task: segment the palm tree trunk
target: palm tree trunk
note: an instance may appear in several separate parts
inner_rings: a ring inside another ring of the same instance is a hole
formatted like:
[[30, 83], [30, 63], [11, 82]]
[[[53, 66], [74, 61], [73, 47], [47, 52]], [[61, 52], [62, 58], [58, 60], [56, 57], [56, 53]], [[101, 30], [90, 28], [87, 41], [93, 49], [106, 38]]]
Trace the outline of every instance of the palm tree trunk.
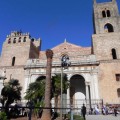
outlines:
[[[45, 92], [45, 98], [44, 102], [45, 104], [45, 108], [50, 108], [51, 106], [50, 101], [51, 103], [51, 73], [52, 59], [53, 54], [52, 50], [48, 50], [46, 51], [47, 61], [46, 76]], [[41, 120], [51, 120], [51, 109], [45, 109], [44, 108], [43, 113]]]

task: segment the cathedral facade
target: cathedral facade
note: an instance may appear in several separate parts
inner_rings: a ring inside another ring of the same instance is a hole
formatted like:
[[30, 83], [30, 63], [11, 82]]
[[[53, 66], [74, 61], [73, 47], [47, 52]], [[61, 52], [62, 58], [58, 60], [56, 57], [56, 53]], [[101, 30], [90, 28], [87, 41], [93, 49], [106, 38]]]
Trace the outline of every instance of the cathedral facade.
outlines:
[[[84, 47], [78, 46], [68, 42], [66, 40], [59, 45], [51, 49], [53, 51], [52, 72], [52, 76], [58, 73], [61, 73], [61, 58], [66, 54], [69, 58], [71, 65], [67, 69], [63, 69], [63, 73], [67, 74], [68, 79], [70, 86], [65, 97], [67, 101], [67, 104], [74, 104], [75, 107], [77, 107], [85, 101], [90, 105], [101, 101], [105, 104], [120, 104], [120, 17], [116, 0], [112, 0], [111, 2], [98, 3], [94, 0], [93, 5], [93, 15], [94, 33], [92, 36], [92, 47]], [[15, 31], [8, 34], [5, 41], [3, 44], [2, 51], [0, 59], [0, 70], [1, 76], [0, 85], [2, 90], [3, 85], [3, 81], [6, 82], [13, 78], [18, 79], [22, 87], [23, 87], [22, 92], [22, 96], [23, 100], [26, 91], [30, 83], [36, 81], [36, 80], [46, 76], [46, 65], [47, 59], [44, 51], [40, 51], [41, 44], [41, 40], [39, 39], [32, 38], [29, 33], [24, 33]]]

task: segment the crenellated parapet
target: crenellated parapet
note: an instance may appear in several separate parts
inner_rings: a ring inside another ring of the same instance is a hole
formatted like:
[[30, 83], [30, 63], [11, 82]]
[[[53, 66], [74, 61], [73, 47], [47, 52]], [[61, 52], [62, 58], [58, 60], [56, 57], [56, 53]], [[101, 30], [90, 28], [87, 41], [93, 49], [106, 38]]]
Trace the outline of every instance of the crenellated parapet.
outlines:
[[22, 44], [27, 42], [31, 42], [34, 43], [35, 46], [38, 47], [40, 43], [38, 42], [40, 42], [40, 38], [38, 39], [32, 38], [30, 34], [28, 33], [24, 33], [21, 31], [13, 31], [8, 35], [7, 35], [6, 39], [5, 44], [10, 44], [8, 45], [12, 44], [16, 44], [14, 45], [18, 44]]

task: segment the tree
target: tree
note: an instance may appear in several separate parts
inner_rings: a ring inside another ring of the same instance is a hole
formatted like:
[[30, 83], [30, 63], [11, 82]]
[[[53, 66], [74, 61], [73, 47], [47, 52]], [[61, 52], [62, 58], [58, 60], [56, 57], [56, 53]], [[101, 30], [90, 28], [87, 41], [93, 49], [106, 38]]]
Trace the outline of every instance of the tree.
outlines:
[[[58, 106], [58, 97], [61, 93], [61, 74], [56, 74], [56, 75], [52, 77], [52, 84], [53, 92], [51, 93], [55, 93], [53, 95], [55, 99], [55, 108], [59, 107]], [[65, 74], [63, 74], [63, 89], [62, 89], [64, 94], [68, 93], [67, 92], [67, 88], [68, 90], [69, 84], [67, 79], [67, 75]]]
[[41, 99], [42, 101], [44, 97], [45, 85], [45, 79], [39, 80], [39, 79], [34, 82], [29, 84], [29, 86], [26, 92], [26, 94], [25, 99], [29, 100], [33, 100], [36, 105], [38, 103], [36, 102], [41, 102]]
[[22, 87], [20, 85], [19, 81], [16, 79], [11, 79], [8, 83], [7, 82], [1, 92], [2, 100], [1, 99], [2, 103], [2, 104], [5, 108], [5, 111], [8, 116], [9, 105], [13, 103], [14, 101], [21, 100], [21, 93]]
[[[35, 82], [30, 83], [28, 89], [27, 88], [25, 99], [29, 100], [33, 100], [32, 101], [35, 107], [39, 107], [42, 106], [43, 108], [44, 104], [43, 102], [44, 98], [45, 84], [45, 77], [40, 77], [42, 78], [38, 78]], [[39, 109], [34, 109], [34, 113], [36, 116], [37, 117]]]
[[[25, 99], [30, 100], [32, 100], [33, 101], [35, 106], [39, 107], [41, 104], [42, 108], [44, 104], [43, 105], [45, 90], [45, 81], [46, 77], [45, 76], [43, 77], [44, 76], [40, 77], [34, 82], [30, 83], [28, 89], [27, 88]], [[60, 95], [61, 91], [61, 74], [55, 74], [55, 76], [52, 76], [51, 83], [52, 81], [51, 92], [51, 100], [54, 96], [55, 100], [55, 108], [59, 107], [58, 106], [58, 96]], [[67, 79], [67, 75], [65, 74], [63, 74], [63, 93], [66, 93], [69, 86], [68, 80]]]
[[[46, 76], [45, 91], [45, 97], [44, 101], [45, 105], [46, 108], [48, 107], [49, 108], [51, 107], [51, 102], [50, 104], [51, 100], [51, 71], [52, 63], [53, 51], [51, 50], [46, 50], [47, 63], [46, 72]], [[51, 110], [50, 109], [44, 109], [43, 111], [42, 118], [41, 120], [51, 120]]]

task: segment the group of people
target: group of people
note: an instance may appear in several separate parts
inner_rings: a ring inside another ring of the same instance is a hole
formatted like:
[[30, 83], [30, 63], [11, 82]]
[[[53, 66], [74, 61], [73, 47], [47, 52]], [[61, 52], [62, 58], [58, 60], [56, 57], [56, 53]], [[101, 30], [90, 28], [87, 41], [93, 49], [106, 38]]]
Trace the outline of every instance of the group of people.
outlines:
[[109, 110], [110, 109], [106, 106], [103, 106], [102, 109], [102, 114], [104, 115], [108, 115], [109, 113], [108, 109]]
[[[92, 108], [90, 109], [89, 114], [93, 114], [93, 113], [97, 115], [101, 114], [100, 113], [100, 110], [98, 105], [96, 105], [94, 109]], [[108, 115], [109, 113], [109, 107], [107, 106], [103, 106], [102, 109], [102, 114], [104, 115]], [[86, 112], [86, 108], [84, 104], [83, 105], [81, 109], [81, 112], [84, 119], [85, 120], [87, 119], [85, 118]], [[115, 116], [117, 116], [118, 112], [116, 107], [115, 106], [112, 110], [112, 114], [113, 112]]]
[[103, 106], [102, 109], [102, 114], [105, 115], [112, 114], [113, 112], [116, 117], [118, 113], [118, 112], [116, 107], [109, 108], [108, 106]]

